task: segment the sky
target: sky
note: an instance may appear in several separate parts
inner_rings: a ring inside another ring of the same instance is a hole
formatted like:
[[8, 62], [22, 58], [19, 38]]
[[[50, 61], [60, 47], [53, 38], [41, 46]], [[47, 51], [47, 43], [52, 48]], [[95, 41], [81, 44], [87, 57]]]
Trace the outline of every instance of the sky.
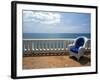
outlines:
[[22, 22], [24, 23], [22, 23], [23, 29], [23, 33], [90, 33], [91, 16], [90, 13], [83, 13], [67, 12], [52, 12], [40, 11], [28, 10], [30, 11], [24, 10], [23, 11], [23, 18]]

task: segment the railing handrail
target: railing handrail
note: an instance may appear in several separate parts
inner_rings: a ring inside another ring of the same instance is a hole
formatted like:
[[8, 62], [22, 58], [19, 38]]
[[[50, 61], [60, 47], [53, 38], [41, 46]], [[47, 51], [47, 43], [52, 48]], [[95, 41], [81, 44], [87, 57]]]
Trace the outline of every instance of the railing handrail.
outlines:
[[[50, 38], [46, 39], [44, 39], [40, 38], [42, 39], [38, 39], [34, 38], [36, 39], [22, 39], [25, 40], [75, 40], [77, 39], [67, 38], [68, 39], [62, 38], [52, 38], [48, 39]], [[90, 40], [89, 38], [88, 40]]]

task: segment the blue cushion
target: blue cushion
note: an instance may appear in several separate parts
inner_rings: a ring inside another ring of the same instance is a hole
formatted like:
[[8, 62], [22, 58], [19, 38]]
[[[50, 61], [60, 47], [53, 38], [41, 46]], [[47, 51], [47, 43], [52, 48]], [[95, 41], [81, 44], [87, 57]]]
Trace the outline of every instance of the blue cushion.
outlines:
[[74, 47], [71, 48], [71, 51], [75, 53], [78, 53], [79, 47], [84, 45], [84, 38], [81, 38], [77, 39], [77, 40]]
[[77, 53], [78, 53], [78, 49], [80, 49], [76, 47], [72, 47], [71, 50], [72, 52]]
[[79, 48], [79, 47], [84, 45], [84, 38], [79, 38], [76, 42], [75, 47]]

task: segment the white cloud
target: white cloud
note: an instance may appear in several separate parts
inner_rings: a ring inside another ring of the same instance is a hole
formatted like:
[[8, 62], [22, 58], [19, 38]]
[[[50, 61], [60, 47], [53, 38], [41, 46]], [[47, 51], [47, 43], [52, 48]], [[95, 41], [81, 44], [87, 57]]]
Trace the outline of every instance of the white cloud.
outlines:
[[23, 11], [23, 18], [24, 22], [34, 22], [44, 24], [53, 24], [60, 23], [60, 21], [61, 15], [57, 13], [51, 12], [47, 12], [33, 11]]

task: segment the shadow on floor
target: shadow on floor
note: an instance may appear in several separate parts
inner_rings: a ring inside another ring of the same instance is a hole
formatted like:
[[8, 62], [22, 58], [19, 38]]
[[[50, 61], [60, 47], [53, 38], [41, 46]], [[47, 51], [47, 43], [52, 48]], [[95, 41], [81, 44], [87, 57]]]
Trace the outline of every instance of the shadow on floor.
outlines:
[[70, 58], [78, 62], [82, 65], [84, 65], [90, 63], [90, 58], [85, 56], [83, 56], [79, 59], [81, 60], [77, 60], [74, 56], [70, 56]]

